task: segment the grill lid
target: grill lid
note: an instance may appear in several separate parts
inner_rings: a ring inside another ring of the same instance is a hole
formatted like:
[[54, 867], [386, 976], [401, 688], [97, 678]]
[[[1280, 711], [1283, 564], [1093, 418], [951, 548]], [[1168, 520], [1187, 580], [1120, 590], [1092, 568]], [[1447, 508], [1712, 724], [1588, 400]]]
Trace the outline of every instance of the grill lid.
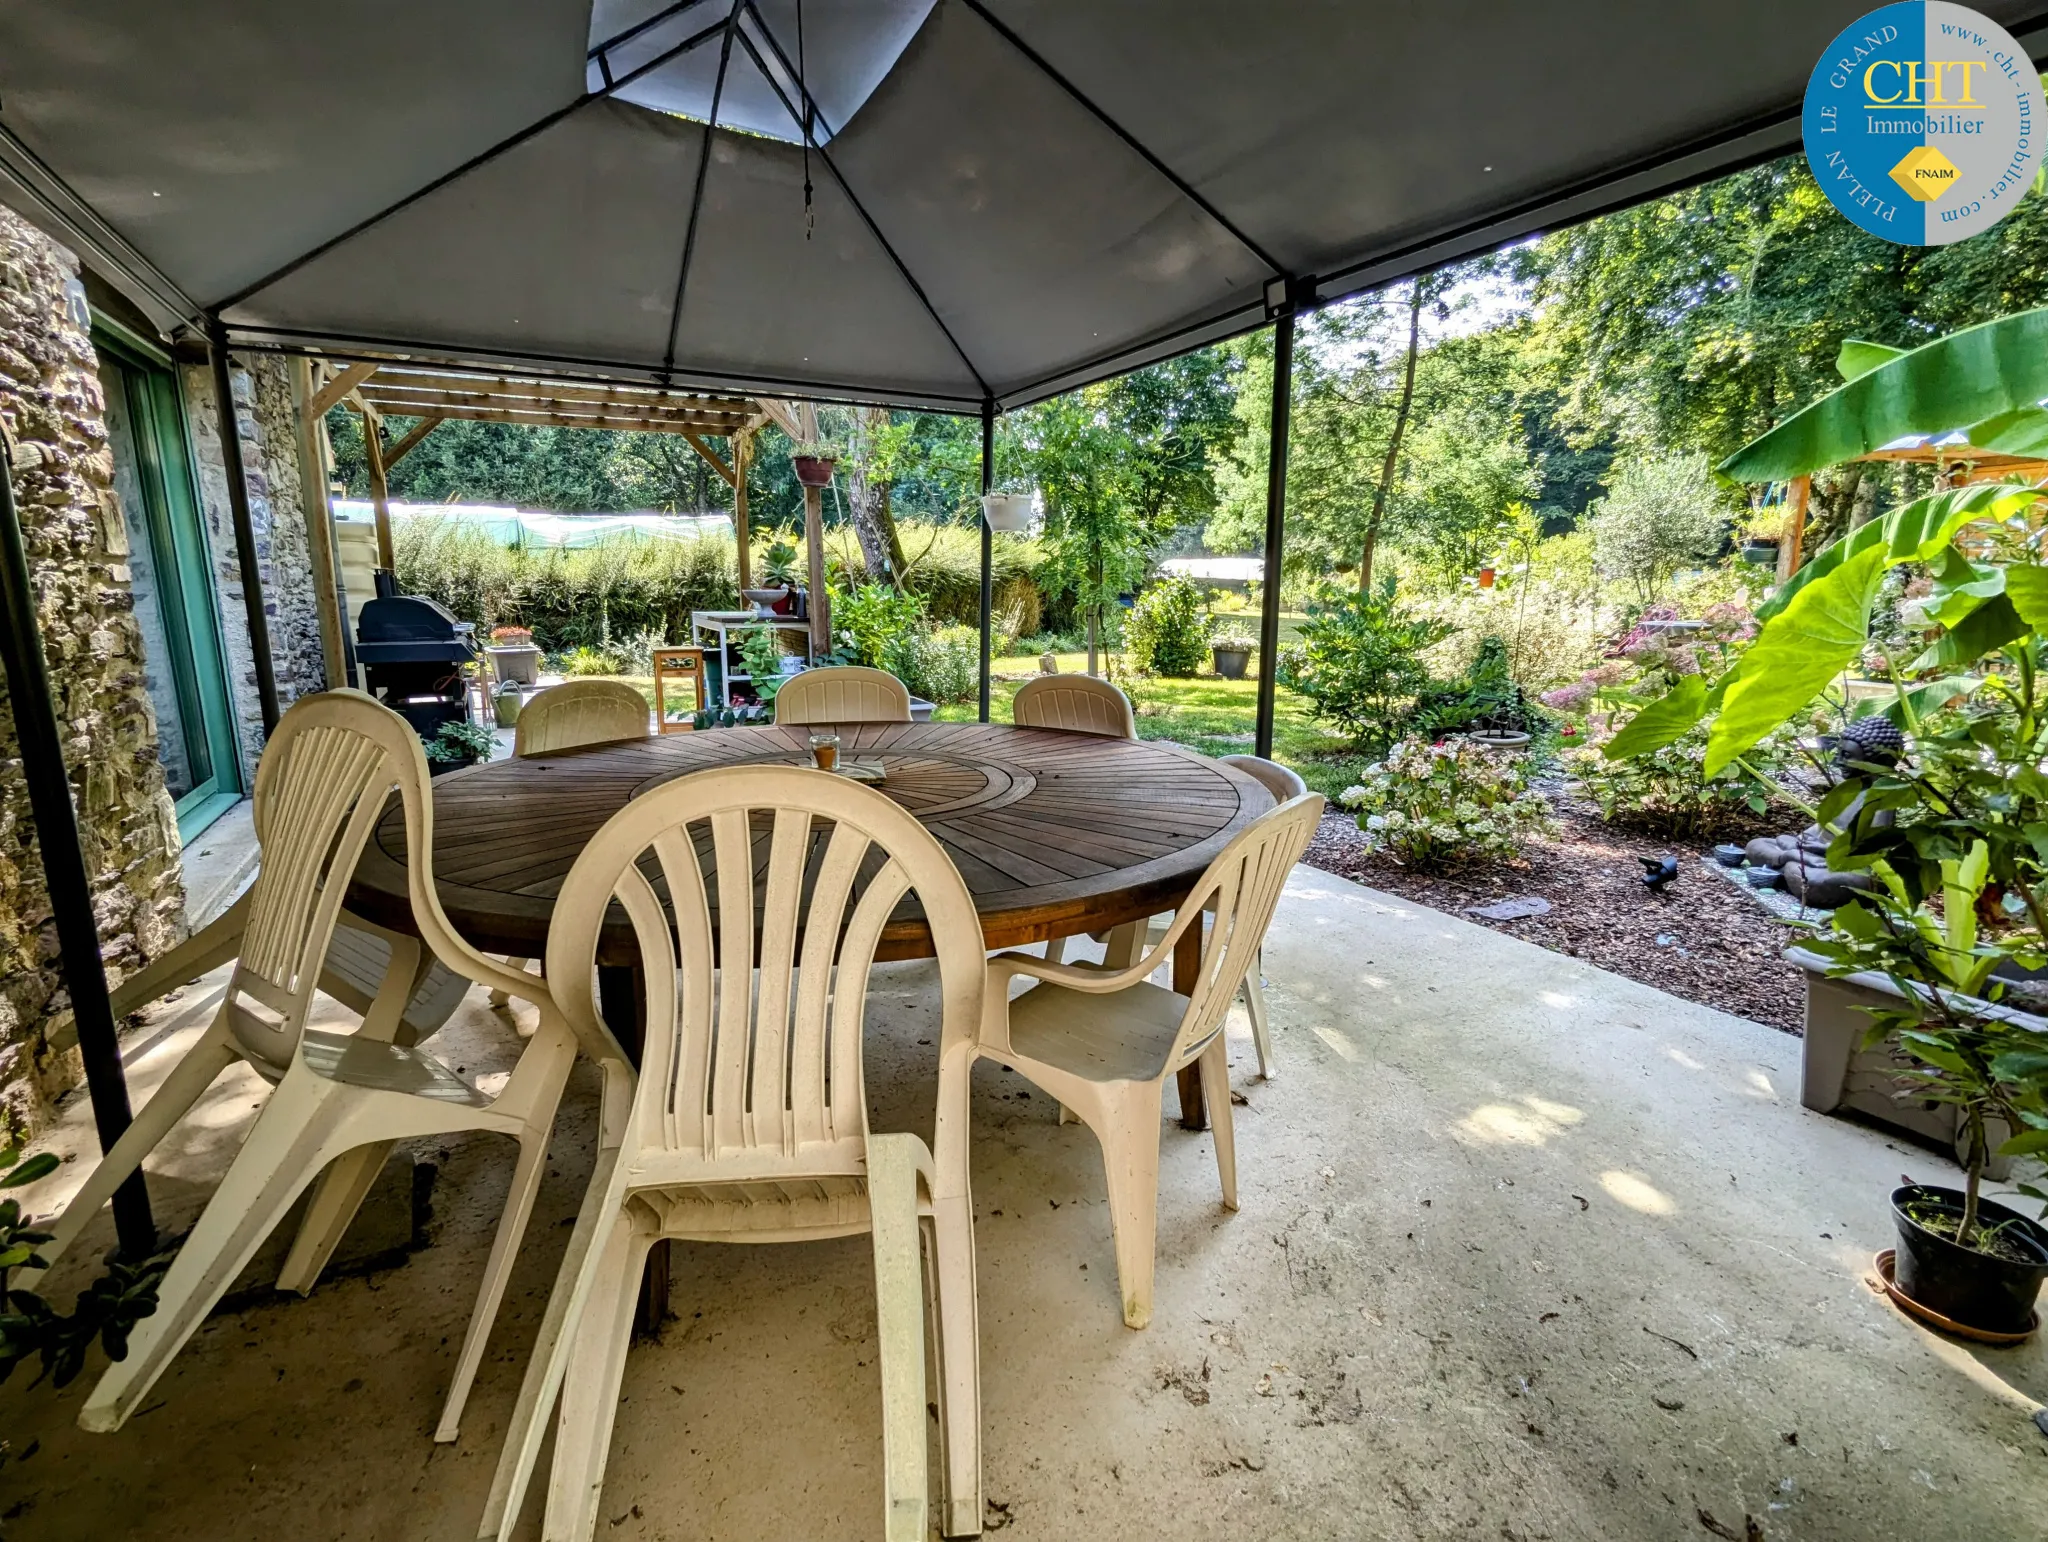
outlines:
[[358, 657], [365, 663], [425, 661], [470, 662], [478, 656], [473, 639], [474, 625], [457, 620], [444, 606], [429, 598], [416, 596], [389, 596], [366, 601], [358, 617]]

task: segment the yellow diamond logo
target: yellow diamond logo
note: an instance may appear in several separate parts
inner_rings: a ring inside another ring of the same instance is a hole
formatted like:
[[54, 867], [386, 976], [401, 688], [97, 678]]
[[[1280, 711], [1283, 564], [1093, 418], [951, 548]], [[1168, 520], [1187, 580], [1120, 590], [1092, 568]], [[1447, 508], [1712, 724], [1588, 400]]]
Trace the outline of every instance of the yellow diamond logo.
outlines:
[[1930, 203], [1940, 198], [1954, 186], [1958, 177], [1958, 169], [1937, 147], [1923, 145], [1910, 151], [1892, 168], [1890, 175], [1914, 199]]

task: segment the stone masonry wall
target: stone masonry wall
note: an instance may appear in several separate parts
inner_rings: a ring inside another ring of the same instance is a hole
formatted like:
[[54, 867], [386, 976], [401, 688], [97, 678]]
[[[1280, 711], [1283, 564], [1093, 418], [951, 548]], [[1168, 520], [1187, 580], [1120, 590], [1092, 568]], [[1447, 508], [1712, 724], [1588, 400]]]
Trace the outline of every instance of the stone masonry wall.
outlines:
[[[299, 695], [326, 687], [304, 507], [288, 364], [280, 357], [257, 355], [233, 358], [231, 376], [280, 708], [288, 707]], [[262, 721], [209, 366], [185, 365], [180, 372], [218, 593], [229, 675], [243, 755], [244, 787], [253, 786], [254, 766], [263, 744]]]
[[[175, 818], [158, 760], [156, 727], [143, 676], [142, 638], [133, 613], [125, 526], [112, 487], [112, 464], [76, 259], [7, 211], [0, 208], [0, 412], [15, 440], [17, 496], [44, 643], [110, 982], [181, 939], [183, 908]], [[0, 679], [0, 1120], [17, 1133], [31, 1130], [45, 1117], [50, 1099], [79, 1080], [75, 1049], [60, 1049], [71, 1023], [10, 704]]]

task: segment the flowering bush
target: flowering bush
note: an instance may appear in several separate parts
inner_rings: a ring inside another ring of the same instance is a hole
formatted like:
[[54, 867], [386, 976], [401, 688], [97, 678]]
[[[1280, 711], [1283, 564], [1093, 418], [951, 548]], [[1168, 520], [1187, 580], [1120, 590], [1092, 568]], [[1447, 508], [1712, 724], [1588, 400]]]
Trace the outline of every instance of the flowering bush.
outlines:
[[1514, 858], [1528, 838], [1553, 831], [1554, 825], [1544, 798], [1529, 794], [1519, 761], [1462, 740], [1433, 744], [1418, 738], [1399, 742], [1384, 761], [1366, 767], [1363, 783], [1344, 790], [1338, 802], [1356, 813], [1369, 850], [1384, 851], [1406, 865], [1423, 870], [1437, 870], [1473, 860]]
[[1779, 762], [1768, 741], [1711, 781], [1703, 775], [1708, 728], [1701, 724], [1673, 743], [1642, 756], [1608, 760], [1598, 744], [1571, 752], [1566, 758], [1584, 795], [1597, 805], [1604, 820], [1670, 839], [1701, 839], [1748, 825], [1781, 798], [1781, 789], [1770, 777]]

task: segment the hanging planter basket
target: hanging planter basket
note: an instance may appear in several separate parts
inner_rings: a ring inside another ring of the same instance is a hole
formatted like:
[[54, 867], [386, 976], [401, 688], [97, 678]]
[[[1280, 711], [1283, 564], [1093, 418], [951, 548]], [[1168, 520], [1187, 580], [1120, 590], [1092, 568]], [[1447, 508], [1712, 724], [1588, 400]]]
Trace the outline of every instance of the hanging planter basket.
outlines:
[[1031, 494], [992, 493], [981, 496], [981, 502], [985, 518], [991, 530], [1018, 533], [1028, 530], [1033, 516], [1034, 499]]
[[791, 460], [799, 482], [802, 486], [821, 488], [828, 487], [831, 483], [836, 464], [836, 457], [799, 454], [794, 454]]

